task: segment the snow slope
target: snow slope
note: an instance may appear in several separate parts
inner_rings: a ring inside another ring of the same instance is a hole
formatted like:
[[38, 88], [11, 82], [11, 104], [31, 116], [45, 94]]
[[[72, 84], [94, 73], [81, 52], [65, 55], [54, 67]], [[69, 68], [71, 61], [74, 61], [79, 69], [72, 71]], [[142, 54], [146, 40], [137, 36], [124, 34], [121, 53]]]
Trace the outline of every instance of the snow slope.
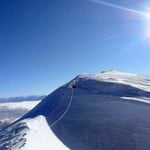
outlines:
[[113, 71], [103, 72], [105, 73], [94, 74], [88, 75], [90, 74], [84, 74], [80, 75], [80, 78], [84, 78], [93, 79], [99, 81], [109, 82], [123, 84], [129, 85], [146, 91], [150, 92], [150, 76], [147, 76], [139, 74], [126, 73], [112, 70]]
[[[17, 123], [11, 127], [10, 126], [8, 131], [7, 129], [7, 136], [5, 132], [2, 132], [2, 134], [5, 134], [5, 139], [2, 138], [1, 141], [5, 140], [4, 141], [6, 142], [0, 143], [1, 147], [1, 149], [7, 149], [16, 150], [20, 149], [21, 150], [31, 150], [29, 149], [38, 150], [43, 150], [41, 149], [47, 150], [51, 150], [49, 149], [56, 150], [68, 150], [68, 148], [61, 143], [49, 127], [46, 120], [44, 116], [37, 116], [36, 118], [32, 119], [26, 119], [18, 123]], [[7, 142], [8, 141], [10, 142]]]
[[43, 150], [41, 149], [48, 150], [50, 149], [55, 150], [68, 150], [68, 148], [61, 143], [56, 136], [49, 127], [46, 120], [45, 121], [45, 117], [41, 116], [38, 116], [37, 118], [25, 120], [25, 122], [30, 130], [29, 130], [27, 135], [24, 137], [28, 139], [25, 146], [20, 150], [28, 150], [32, 148], [32, 149], [37, 150]]
[[[74, 79], [49, 95], [40, 103], [28, 113], [15, 123], [0, 131], [0, 150], [6, 150], [10, 149], [15, 150], [38, 150], [38, 148], [46, 150], [61, 150], [65, 149], [78, 150], [149, 150], [150, 146], [150, 103], [149, 105], [150, 97], [150, 77], [142, 75], [132, 74], [114, 71], [107, 72], [96, 74], [83, 74], [78, 76]], [[76, 85], [75, 89], [70, 88], [72, 84]], [[59, 143], [53, 145], [54, 142]]]
[[49, 127], [46, 120], [45, 121], [45, 117], [41, 116], [37, 116], [37, 117], [33, 119], [28, 119], [23, 121], [28, 125], [26, 126], [30, 129], [25, 137], [27, 140], [25, 146], [20, 149], [23, 150], [28, 150], [32, 148], [34, 150], [50, 150], [48, 149], [57, 150], [68, 150], [68, 148], [61, 143], [56, 136]]

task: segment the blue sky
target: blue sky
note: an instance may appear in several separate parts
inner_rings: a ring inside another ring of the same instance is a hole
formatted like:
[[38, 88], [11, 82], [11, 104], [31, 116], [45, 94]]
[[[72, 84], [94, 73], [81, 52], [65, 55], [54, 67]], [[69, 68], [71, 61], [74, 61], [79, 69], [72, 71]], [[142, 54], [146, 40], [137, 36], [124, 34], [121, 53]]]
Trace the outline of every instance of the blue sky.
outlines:
[[[135, 73], [150, 74], [149, 68], [150, 64], [150, 17], [146, 17], [135, 13], [100, 4], [96, 1], [84, 0], [20, 0], [1, 0], [0, 3], [0, 84], [0, 97], [15, 96], [22, 96], [36, 94], [47, 94], [61, 85], [75, 77], [77, 74], [84, 73], [96, 73], [102, 70], [108, 70], [112, 69], [122, 71]], [[124, 1], [116, 0], [104, 0], [106, 2], [119, 6], [133, 9], [142, 12], [149, 12], [150, 2], [144, 0], [140, 2], [139, 0], [128, 0]]]

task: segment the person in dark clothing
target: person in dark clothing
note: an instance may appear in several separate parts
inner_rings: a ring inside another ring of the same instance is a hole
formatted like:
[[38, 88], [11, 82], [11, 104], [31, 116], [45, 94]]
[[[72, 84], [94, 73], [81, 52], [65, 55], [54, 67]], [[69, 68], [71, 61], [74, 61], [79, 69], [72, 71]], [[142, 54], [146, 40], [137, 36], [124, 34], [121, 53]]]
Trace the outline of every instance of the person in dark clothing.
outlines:
[[70, 86], [72, 87], [70, 88], [76, 88], [76, 85], [74, 84]]

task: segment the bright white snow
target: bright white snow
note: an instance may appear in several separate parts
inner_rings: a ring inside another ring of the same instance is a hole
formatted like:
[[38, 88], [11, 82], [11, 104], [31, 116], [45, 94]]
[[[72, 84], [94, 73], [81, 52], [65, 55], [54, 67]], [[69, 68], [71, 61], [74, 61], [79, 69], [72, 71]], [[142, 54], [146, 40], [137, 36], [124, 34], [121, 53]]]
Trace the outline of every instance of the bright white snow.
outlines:
[[95, 80], [100, 81], [116, 83], [124, 84], [132, 86], [146, 91], [150, 92], [150, 76], [148, 76], [137, 74], [128, 73], [116, 71], [107, 71], [103, 73], [93, 74], [82, 74], [78, 77], [82, 78]]
[[[149, 116], [150, 113], [149, 108], [149, 104], [144, 103], [150, 103], [150, 97], [148, 92], [150, 92], [150, 76], [139, 75], [113, 71], [109, 71], [97, 74], [85, 74], [79, 75], [76, 79], [57, 90], [44, 101], [37, 107], [27, 115], [25, 120], [20, 121], [0, 132], [0, 150], [21, 150], [69, 150], [57, 137], [61, 137], [63, 135], [64, 142], [71, 150], [72, 142], [75, 142], [73, 149], [88, 150], [110, 149], [123, 150], [131, 149], [136, 150], [147, 150], [150, 146], [149, 141], [150, 133], [149, 127], [150, 123]], [[55, 122], [60, 121], [51, 129], [47, 122], [47, 120], [51, 122], [51, 116]], [[69, 84], [76, 84], [77, 88], [75, 90], [74, 95], [71, 95], [71, 90]], [[16, 108], [20, 108], [20, 104], [13, 106], [14, 105], [3, 104], [7, 107]], [[28, 108], [33, 106], [26, 105], [22, 103], [21, 106]], [[67, 113], [62, 117], [60, 116], [67, 110]], [[56, 136], [51, 130], [55, 128]], [[70, 99], [72, 99], [72, 103], [68, 103]], [[8, 145], [8, 149], [4, 148]], [[116, 84], [109, 84], [111, 83], [118, 83]], [[107, 86], [111, 85], [111, 87]], [[132, 102], [137, 101], [139, 102]]]
[[150, 104], [150, 98], [142, 97], [138, 98], [140, 97], [121, 97], [122, 99], [129, 100], [142, 102]]
[[[28, 139], [27, 140], [25, 146], [20, 149], [21, 150], [69, 150], [55, 135], [48, 125], [46, 120], [44, 116], [38, 116], [38, 117], [31, 119], [27, 119], [22, 122], [24, 122], [28, 125], [27, 126], [29, 129], [26, 134], [27, 134], [24, 138]], [[14, 150], [16, 150], [15, 148]]]

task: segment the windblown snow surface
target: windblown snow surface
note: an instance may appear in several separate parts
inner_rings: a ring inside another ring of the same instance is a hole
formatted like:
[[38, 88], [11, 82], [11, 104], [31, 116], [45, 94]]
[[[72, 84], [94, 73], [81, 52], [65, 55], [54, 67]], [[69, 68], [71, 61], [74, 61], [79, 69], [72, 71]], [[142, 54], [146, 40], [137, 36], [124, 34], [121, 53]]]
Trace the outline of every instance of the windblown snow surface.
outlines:
[[[150, 80], [150, 76], [147, 76], [135, 74], [131, 74], [114, 71], [110, 71], [97, 74], [83, 74], [78, 76], [70, 82], [59, 88], [48, 96], [34, 108], [20, 119], [14, 123], [0, 131], [0, 150], [150, 150]], [[72, 84], [76, 85], [75, 89], [70, 88]]]

